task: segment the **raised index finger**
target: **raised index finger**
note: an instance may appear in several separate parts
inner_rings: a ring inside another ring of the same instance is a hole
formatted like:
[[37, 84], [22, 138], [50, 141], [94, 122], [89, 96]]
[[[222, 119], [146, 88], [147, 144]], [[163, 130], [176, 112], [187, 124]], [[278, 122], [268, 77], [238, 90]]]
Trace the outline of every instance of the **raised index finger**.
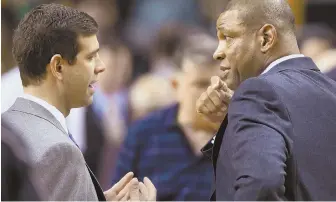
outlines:
[[231, 96], [233, 93], [233, 92], [227, 85], [224, 81], [220, 80], [219, 79], [220, 84], [218, 85], [221, 87], [217, 90], [223, 90], [225, 92], [229, 93]]
[[215, 90], [221, 89], [223, 84], [223, 83], [219, 77], [218, 76], [214, 76], [212, 77], [211, 78], [211, 87]]

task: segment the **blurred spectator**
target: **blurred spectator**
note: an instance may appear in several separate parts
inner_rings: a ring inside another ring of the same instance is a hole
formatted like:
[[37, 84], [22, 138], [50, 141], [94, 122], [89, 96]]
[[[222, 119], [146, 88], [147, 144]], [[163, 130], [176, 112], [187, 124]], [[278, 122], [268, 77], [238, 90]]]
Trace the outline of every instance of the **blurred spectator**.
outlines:
[[301, 53], [306, 56], [311, 57], [322, 72], [327, 72], [331, 70], [336, 64], [336, 51], [334, 50], [334, 46], [336, 41], [335, 32], [326, 25], [322, 24], [312, 24], [310, 25], [305, 25], [301, 31], [300, 47]]
[[172, 103], [176, 100], [174, 91], [173, 90], [168, 79], [151, 74], [146, 74], [137, 79], [130, 89], [129, 96], [130, 107], [131, 121], [135, 121], [142, 118], [146, 116], [151, 112], [166, 106]]
[[97, 92], [94, 96], [94, 102], [93, 107], [95, 111], [103, 120], [104, 127], [107, 137], [107, 141], [116, 143], [119, 142], [119, 137], [123, 136], [125, 128], [129, 120], [128, 113], [129, 115], [128, 96], [128, 87], [132, 71], [132, 59], [129, 50], [122, 44], [118, 43], [110, 46], [103, 46], [100, 52], [100, 56], [107, 68], [104, 74], [99, 78]]
[[168, 78], [177, 70], [179, 63], [181, 53], [179, 53], [180, 46], [183, 40], [184, 30], [184, 26], [177, 24], [168, 24], [162, 26], [160, 30], [159, 30], [155, 39], [153, 42], [152, 49], [150, 57], [151, 59], [150, 63], [152, 72], [161, 76]]
[[41, 186], [39, 186], [38, 177], [33, 175], [30, 156], [27, 155], [29, 154], [28, 149], [20, 136], [10, 127], [6, 120], [2, 120], [1, 125], [1, 192], [1, 201], [37, 201], [45, 199], [43, 190]]
[[12, 50], [11, 52], [12, 46], [12, 38], [13, 32], [17, 23], [17, 19], [15, 14], [13, 10], [9, 7], [1, 7], [1, 59], [1, 73], [7, 72], [10, 69], [15, 66], [15, 62], [13, 57], [12, 56]]
[[136, 50], [145, 51], [149, 51], [150, 46], [153, 42], [153, 37], [155, 37], [158, 30], [166, 23], [170, 23], [179, 22], [184, 24], [197, 25], [202, 19], [202, 15], [201, 17], [198, 6], [197, 1], [193, 0], [182, 0], [184, 1], [176, 0], [139, 0], [134, 3], [133, 11], [131, 14], [129, 23], [127, 24], [125, 29], [127, 38], [131, 43]]
[[78, 9], [87, 13], [93, 17], [97, 22], [99, 26], [99, 30], [98, 37], [99, 41], [103, 43], [103, 44], [107, 42], [107, 43], [111, 40], [116, 37], [115, 28], [116, 24], [118, 20], [119, 16], [116, 0], [82, 0], [76, 5], [77, 9]]
[[[211, 58], [218, 42], [205, 34], [196, 34], [196, 36], [191, 36], [186, 41], [185, 48], [182, 49], [182, 69], [176, 73], [171, 82], [176, 89], [178, 103], [156, 111], [137, 121], [130, 127], [118, 159], [118, 163], [116, 173], [113, 178], [113, 182], [130, 170], [134, 172], [136, 177], [140, 179], [146, 176], [151, 178], [158, 191], [157, 198], [160, 201], [208, 200], [210, 192], [212, 180], [212, 168], [211, 161], [202, 155], [200, 151], [203, 146], [212, 138], [219, 125], [210, 122], [199, 116], [196, 112], [196, 101], [199, 97], [207, 88], [210, 84], [210, 77], [219, 73], [219, 64]], [[166, 87], [162, 84], [154, 83], [144, 85], [144, 91], [140, 91], [134, 97], [138, 99], [130, 102], [133, 108], [135, 102], [141, 109], [151, 109], [150, 106], [159, 104], [165, 100], [156, 100], [157, 96], [167, 95]], [[134, 119], [141, 117], [144, 110], [139, 110], [134, 115]], [[143, 92], [150, 92], [149, 88], [153, 88], [152, 92], [146, 96]]]
[[[100, 142], [97, 140], [100, 130], [95, 129], [92, 125], [87, 128], [91, 131], [90, 136], [91, 145], [96, 145], [95, 149], [91, 151], [91, 159], [98, 164], [98, 159], [100, 159], [100, 163], [99, 180], [103, 188], [111, 186], [111, 179], [115, 168], [120, 147], [126, 134], [129, 123], [145, 116], [150, 112], [168, 105], [175, 101], [175, 96], [168, 80], [164, 78], [150, 74], [141, 76], [128, 90], [125, 86], [119, 84], [126, 83], [120, 81], [117, 77], [121, 78], [123, 74], [118, 74], [119, 71], [123, 72], [127, 71], [127, 62], [125, 60], [122, 67], [112, 62], [110, 76], [105, 75], [107, 80], [103, 79], [99, 81], [106, 81], [105, 85], [110, 83], [113, 87], [108, 88], [111, 90], [119, 85], [119, 90], [115, 88], [110, 95], [110, 98], [102, 96], [102, 89], [95, 91], [93, 106], [95, 110], [99, 109], [103, 110], [103, 118], [96, 118], [103, 129], [104, 135], [104, 142]], [[108, 60], [101, 53], [101, 59], [107, 62], [110, 61], [124, 60], [128, 57], [122, 55], [120, 51], [117, 57], [109, 57], [115, 59]], [[98, 149], [104, 155], [102, 156], [98, 154]], [[105, 51], [102, 48], [102, 53]], [[105, 91], [105, 96], [108, 95]], [[127, 76], [123, 78], [128, 78]]]
[[130, 17], [133, 10], [133, 8], [137, 0], [116, 0], [116, 2], [118, 9], [119, 16], [118, 21], [116, 27], [116, 29], [118, 33], [118, 35], [122, 37], [122, 32], [125, 25], [129, 20]]
[[103, 92], [108, 94], [127, 89], [130, 82], [131, 75], [133, 70], [133, 63], [130, 51], [125, 45], [120, 42], [114, 42], [116, 43], [111, 43], [103, 45], [99, 53], [100, 56], [104, 63], [108, 65], [109, 69], [100, 77], [98, 82], [100, 87]]
[[324, 51], [316, 61], [316, 65], [318, 66], [321, 71], [322, 72], [327, 74], [335, 68], [336, 68], [336, 49], [329, 49], [331, 50]]
[[167, 24], [172, 24], [177, 23], [185, 25], [198, 25], [203, 21], [203, 17], [199, 11], [198, 3], [194, 0], [135, 0], [130, 15], [123, 29], [123, 37], [127, 42], [132, 50], [135, 64], [135, 69], [133, 77], [134, 79], [150, 70], [151, 61], [149, 54], [153, 45], [159, 30]]
[[213, 34], [216, 34], [216, 21], [218, 17], [222, 12], [225, 8], [229, 0], [210, 0], [212, 1], [206, 0], [198, 0], [200, 10], [203, 15], [205, 20], [206, 20], [206, 25]]

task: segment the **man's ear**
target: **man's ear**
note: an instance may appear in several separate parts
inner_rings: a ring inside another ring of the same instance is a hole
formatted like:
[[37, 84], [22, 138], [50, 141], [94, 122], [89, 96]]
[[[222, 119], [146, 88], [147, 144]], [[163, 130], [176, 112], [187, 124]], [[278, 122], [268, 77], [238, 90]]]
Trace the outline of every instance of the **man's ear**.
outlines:
[[276, 28], [271, 24], [265, 24], [258, 32], [258, 37], [260, 45], [260, 49], [262, 53], [266, 53], [268, 51], [273, 47], [274, 47], [276, 43], [278, 38]]
[[50, 71], [54, 77], [60, 80], [64, 79], [63, 78], [64, 66], [64, 60], [60, 54], [55, 54], [51, 59], [49, 65]]
[[179, 76], [175, 75], [171, 77], [170, 80], [171, 85], [175, 91], [176, 90], [177, 90], [179, 84], [178, 77]]

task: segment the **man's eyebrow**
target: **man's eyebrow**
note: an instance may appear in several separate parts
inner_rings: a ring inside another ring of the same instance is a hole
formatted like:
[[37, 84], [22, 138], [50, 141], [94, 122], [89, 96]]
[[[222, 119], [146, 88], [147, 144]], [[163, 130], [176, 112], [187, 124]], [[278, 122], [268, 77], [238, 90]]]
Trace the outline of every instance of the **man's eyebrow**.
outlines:
[[226, 24], [222, 23], [223, 24], [219, 24], [221, 25], [217, 27], [216, 26], [217, 32], [227, 32], [228, 30]]
[[234, 32], [238, 31], [238, 27], [236, 26], [240, 26], [245, 24], [242, 22], [240, 22], [236, 24], [224, 23], [226, 22], [219, 24], [218, 24], [216, 28], [217, 31], [228, 32]]
[[216, 26], [217, 30], [226, 30], [229, 25], [230, 27], [230, 23], [228, 23], [228, 22], [224, 20], [225, 21], [221, 20], [223, 21], [217, 23]]
[[99, 52], [100, 48], [97, 48], [97, 49], [87, 54], [88, 55], [93, 55]]
[[217, 21], [216, 26], [216, 28], [217, 30], [223, 27], [223, 25], [224, 25], [226, 24], [222, 22], [218, 23]]

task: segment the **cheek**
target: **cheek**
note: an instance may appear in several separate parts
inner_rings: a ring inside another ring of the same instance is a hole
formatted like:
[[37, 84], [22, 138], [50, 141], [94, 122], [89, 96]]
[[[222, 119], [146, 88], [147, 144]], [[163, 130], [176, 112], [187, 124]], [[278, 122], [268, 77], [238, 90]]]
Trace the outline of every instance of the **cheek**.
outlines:
[[230, 46], [228, 49], [227, 54], [226, 56], [229, 63], [231, 69], [226, 78], [224, 78], [225, 81], [230, 89], [236, 89], [240, 81], [240, 73], [241, 69], [244, 65], [244, 59], [246, 52], [244, 44], [238, 41]]
[[83, 62], [81, 68], [82, 68], [82, 72], [81, 73], [84, 79], [86, 80], [90, 78], [91, 78], [94, 73], [95, 68], [95, 64], [94, 60], [90, 60], [92, 61], [87, 61]]
[[94, 68], [93, 70], [92, 63], [90, 62], [81, 61], [76, 64], [77, 65], [71, 68], [73, 68], [72, 73], [69, 81], [75, 84], [77, 88], [81, 88], [90, 82], [90, 80], [93, 74]]
[[94, 70], [97, 65], [98, 67], [98, 61], [94, 60], [93, 60], [86, 62], [85, 67], [86, 67], [88, 72], [90, 73], [94, 73]]
[[232, 43], [227, 49], [226, 56], [231, 68], [234, 69], [240, 68], [239, 67], [241, 63], [241, 60], [244, 54], [245, 48], [243, 43], [239, 41], [234, 41], [236, 42], [232, 42]]
[[242, 73], [249, 69], [249, 67], [251, 64], [251, 60], [253, 59], [253, 55], [255, 51], [253, 46], [252, 45], [252, 44], [245, 42], [240, 42], [235, 48], [235, 52], [233, 53], [235, 57], [235, 63], [236, 61], [235, 67], [236, 71], [241, 74]]

